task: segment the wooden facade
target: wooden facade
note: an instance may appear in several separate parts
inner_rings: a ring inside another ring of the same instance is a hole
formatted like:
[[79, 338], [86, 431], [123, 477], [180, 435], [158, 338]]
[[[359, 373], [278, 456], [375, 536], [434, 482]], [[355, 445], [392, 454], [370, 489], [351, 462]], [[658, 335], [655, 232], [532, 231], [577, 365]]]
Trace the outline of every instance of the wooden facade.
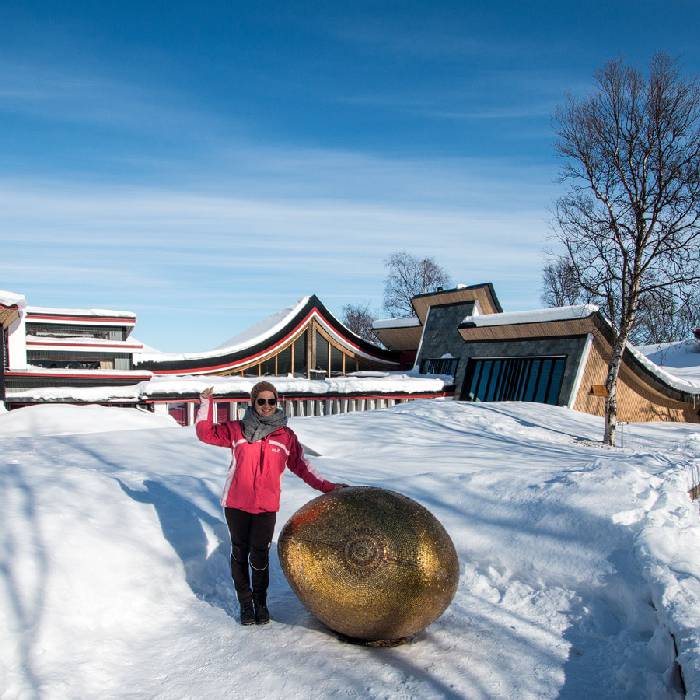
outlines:
[[[569, 405], [576, 410], [602, 416], [605, 409], [605, 396], [596, 389], [606, 383], [608, 361], [612, 355], [612, 331], [600, 314], [596, 312], [582, 318], [503, 325], [477, 326], [465, 325], [458, 330], [464, 340], [472, 343], [506, 340], [516, 344], [520, 341], [548, 338], [565, 338], [590, 336], [591, 341], [582, 357], [570, 357], [567, 361], [582, 363], [579, 367], [580, 380], [575, 395], [570, 397]], [[618, 381], [618, 419], [627, 422], [675, 421], [684, 422], [700, 422], [700, 389], [697, 396], [679, 390], [651, 371], [630, 351], [626, 349]]]

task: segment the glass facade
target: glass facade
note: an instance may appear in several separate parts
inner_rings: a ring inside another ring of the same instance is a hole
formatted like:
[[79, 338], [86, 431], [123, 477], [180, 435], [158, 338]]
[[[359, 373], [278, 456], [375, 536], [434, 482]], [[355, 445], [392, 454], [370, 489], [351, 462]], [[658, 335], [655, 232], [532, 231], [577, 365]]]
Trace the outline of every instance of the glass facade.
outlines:
[[294, 375], [301, 376], [306, 376], [307, 372], [307, 340], [308, 332], [304, 331], [294, 343]]
[[462, 398], [471, 401], [513, 401], [536, 402], [557, 405], [561, 388], [566, 362], [566, 357], [530, 357], [526, 358], [494, 358], [470, 359], [467, 366]]
[[318, 372], [322, 372], [328, 375], [329, 363], [329, 343], [320, 333], [316, 332], [315, 334], [316, 350], [316, 359], [315, 368]]

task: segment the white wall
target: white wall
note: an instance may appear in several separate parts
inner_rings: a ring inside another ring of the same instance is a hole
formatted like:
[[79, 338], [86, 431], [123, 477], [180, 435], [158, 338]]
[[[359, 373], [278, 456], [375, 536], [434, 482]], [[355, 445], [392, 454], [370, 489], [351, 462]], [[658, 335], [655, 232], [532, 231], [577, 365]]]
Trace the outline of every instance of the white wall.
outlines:
[[24, 309], [19, 309], [19, 318], [13, 322], [7, 330], [8, 336], [8, 343], [9, 365], [8, 369], [13, 370], [22, 369], [26, 369], [27, 365], [26, 340], [25, 323], [26, 313]]

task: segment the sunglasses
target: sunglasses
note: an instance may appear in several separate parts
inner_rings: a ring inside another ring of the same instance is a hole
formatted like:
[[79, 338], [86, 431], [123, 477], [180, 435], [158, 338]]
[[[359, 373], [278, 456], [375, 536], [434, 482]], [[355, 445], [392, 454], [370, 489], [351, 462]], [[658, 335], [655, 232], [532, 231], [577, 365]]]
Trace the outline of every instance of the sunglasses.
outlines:
[[257, 405], [262, 407], [266, 404], [270, 406], [275, 406], [277, 402], [277, 399], [275, 398], [266, 399], [262, 398], [257, 398], [256, 401]]

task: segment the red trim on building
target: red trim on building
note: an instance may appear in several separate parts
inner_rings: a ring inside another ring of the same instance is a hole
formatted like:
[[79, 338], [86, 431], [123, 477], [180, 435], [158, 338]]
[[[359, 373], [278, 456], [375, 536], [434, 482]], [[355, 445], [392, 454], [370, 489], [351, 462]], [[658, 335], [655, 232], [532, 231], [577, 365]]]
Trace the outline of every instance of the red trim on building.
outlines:
[[[262, 356], [270, 353], [283, 344], [301, 328], [309, 319], [314, 313], [328, 324], [327, 320], [315, 306], [309, 312], [292, 330], [276, 343], [259, 352], [236, 361], [232, 363], [226, 363], [218, 365], [205, 366], [185, 370], [181, 369], [162, 370], [152, 369], [153, 373], [157, 375], [172, 374], [190, 374], [201, 372], [223, 369], [231, 369], [239, 365], [246, 364]], [[333, 330], [333, 334], [342, 338], [345, 343], [364, 355], [368, 355], [360, 349], [360, 347], [346, 337]]]
[[114, 317], [89, 315], [83, 316], [78, 316], [58, 314], [54, 315], [28, 312], [26, 316], [26, 321], [39, 320], [66, 321], [81, 321], [89, 324], [90, 321], [102, 323], [113, 323], [121, 325], [127, 324], [130, 325], [135, 325], [136, 319], [132, 317]]

